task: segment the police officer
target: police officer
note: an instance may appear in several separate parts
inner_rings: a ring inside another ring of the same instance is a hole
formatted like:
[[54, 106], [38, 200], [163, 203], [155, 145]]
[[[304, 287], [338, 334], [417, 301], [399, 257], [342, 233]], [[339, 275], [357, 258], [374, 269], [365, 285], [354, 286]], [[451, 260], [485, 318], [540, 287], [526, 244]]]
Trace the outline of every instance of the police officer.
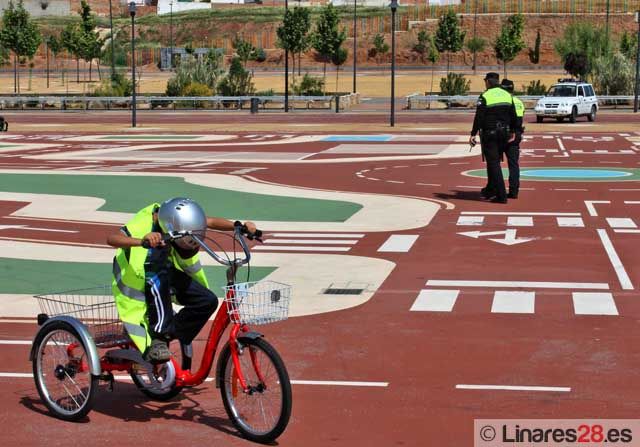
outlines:
[[487, 164], [488, 186], [482, 190], [483, 196], [487, 198], [493, 197], [490, 202], [499, 203], [507, 203], [507, 194], [500, 164], [501, 158], [501, 153], [506, 152], [508, 143], [514, 141], [515, 137], [514, 129], [516, 128], [516, 114], [512, 96], [500, 87], [499, 78], [499, 73], [489, 72], [484, 79], [487, 90], [481, 95], [477, 103], [477, 108], [469, 141], [472, 146], [476, 144], [476, 135], [480, 132], [482, 152]]
[[514, 83], [506, 78], [501, 81], [501, 87], [512, 95], [516, 113], [517, 120], [515, 131], [515, 140], [508, 145], [506, 153], [509, 171], [509, 189], [508, 198], [518, 199], [520, 174], [519, 165], [520, 142], [522, 141], [522, 136], [524, 132], [523, 122], [525, 111], [524, 105], [520, 99], [513, 95], [514, 91]]

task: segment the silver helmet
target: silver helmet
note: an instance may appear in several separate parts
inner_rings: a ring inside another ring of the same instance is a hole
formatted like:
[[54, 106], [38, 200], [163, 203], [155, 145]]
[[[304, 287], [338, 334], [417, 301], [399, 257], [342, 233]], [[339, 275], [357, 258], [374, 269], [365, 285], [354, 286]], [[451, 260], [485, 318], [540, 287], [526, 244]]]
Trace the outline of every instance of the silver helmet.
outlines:
[[[158, 211], [158, 222], [163, 232], [178, 231], [191, 231], [199, 237], [204, 238], [206, 234], [207, 224], [207, 218], [205, 213], [201, 206], [193, 200], [186, 198], [172, 198], [162, 203]], [[197, 248], [200, 245], [191, 237], [176, 238], [176, 244], [181, 247], [187, 249]]]

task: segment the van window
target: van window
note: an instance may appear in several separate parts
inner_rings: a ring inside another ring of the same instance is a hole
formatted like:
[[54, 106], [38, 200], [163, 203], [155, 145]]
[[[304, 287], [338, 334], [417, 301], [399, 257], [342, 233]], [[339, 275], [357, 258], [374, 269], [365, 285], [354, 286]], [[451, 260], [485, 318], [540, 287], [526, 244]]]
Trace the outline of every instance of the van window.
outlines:
[[579, 86], [578, 89], [578, 96], [580, 96], [584, 97], [585, 95], [584, 96], [584, 91], [582, 86]]
[[591, 85], [587, 85], [586, 88], [587, 96], [591, 97], [595, 96], [594, 91]]

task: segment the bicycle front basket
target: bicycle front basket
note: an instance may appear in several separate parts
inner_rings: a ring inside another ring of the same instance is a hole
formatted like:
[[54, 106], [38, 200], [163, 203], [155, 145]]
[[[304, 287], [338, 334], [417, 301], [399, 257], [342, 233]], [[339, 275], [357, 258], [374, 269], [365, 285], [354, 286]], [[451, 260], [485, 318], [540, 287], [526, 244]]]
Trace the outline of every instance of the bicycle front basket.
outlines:
[[288, 319], [291, 290], [291, 286], [273, 281], [266, 280], [264, 281], [240, 283], [224, 287], [228, 313], [232, 322], [241, 324], [256, 325], [266, 324]]

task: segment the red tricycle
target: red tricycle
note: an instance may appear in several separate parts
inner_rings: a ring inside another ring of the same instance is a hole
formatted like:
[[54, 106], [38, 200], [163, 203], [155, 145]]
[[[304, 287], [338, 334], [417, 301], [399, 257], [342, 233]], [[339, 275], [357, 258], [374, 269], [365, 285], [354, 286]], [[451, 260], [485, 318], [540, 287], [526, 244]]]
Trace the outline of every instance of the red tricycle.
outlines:
[[218, 345], [227, 327], [231, 326], [226, 343], [219, 354], [215, 374], [215, 386], [220, 389], [225, 409], [234, 425], [247, 439], [262, 443], [272, 442], [285, 430], [291, 414], [292, 396], [290, 380], [284, 363], [274, 347], [265, 340], [263, 335], [250, 329], [251, 326], [283, 320], [288, 317], [291, 286], [270, 281], [236, 283], [235, 278], [239, 267], [250, 262], [251, 254], [245, 238], [259, 238], [260, 234], [251, 234], [241, 226], [236, 226], [233, 238], [239, 242], [244, 252], [244, 259], [219, 256], [201, 239], [190, 232], [172, 232], [163, 237], [167, 241], [187, 236], [193, 237], [208, 254], [221, 264], [228, 266], [225, 295], [211, 326], [200, 366], [196, 372], [191, 371], [192, 345], [180, 345], [170, 361], [157, 365], [145, 361], [141, 353], [128, 338], [118, 317], [110, 286], [100, 288], [36, 296], [43, 313], [38, 315], [39, 330], [34, 340], [30, 356], [35, 381], [40, 397], [51, 412], [60, 419], [74, 421], [84, 418], [92, 408], [99, 382], [105, 380], [113, 390], [114, 371], [127, 371], [140, 391], [152, 399], [167, 400], [177, 396], [183, 388], [202, 384], [210, 373]]

